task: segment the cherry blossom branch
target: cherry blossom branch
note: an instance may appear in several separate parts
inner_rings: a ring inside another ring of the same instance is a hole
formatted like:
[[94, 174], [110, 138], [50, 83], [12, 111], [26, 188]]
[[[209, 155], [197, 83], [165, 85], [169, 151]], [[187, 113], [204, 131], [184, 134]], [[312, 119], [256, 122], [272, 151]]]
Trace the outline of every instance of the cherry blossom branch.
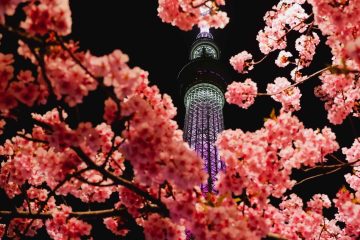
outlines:
[[[53, 190], [49, 193], [46, 199], [38, 210], [36, 214], [40, 214], [43, 211], [51, 197], [55, 195], [56, 191], [61, 187], [68, 181], [73, 177], [84, 172], [88, 170], [87, 168], [80, 170], [72, 174], [68, 174], [61, 182], [57, 184]], [[23, 233], [23, 235], [27, 235], [26, 234], [30, 228], [33, 223], [35, 219], [32, 219], [26, 227]]]
[[28, 206], [29, 212], [32, 216], [33, 214], [31, 208], [30, 201], [26, 191], [24, 190], [22, 186], [19, 186], [19, 187], [21, 191], [24, 196], [26, 202]]
[[112, 139], [112, 144], [111, 148], [106, 157], [104, 163], [100, 166], [105, 168], [106, 165], [110, 159], [111, 156], [115, 151], [117, 149], [125, 142], [125, 138], [118, 144], [115, 146], [115, 140], [116, 136], [115, 133]]
[[278, 37], [277, 42], [281, 40], [285, 37], [293, 30], [302, 24], [307, 20], [311, 18], [313, 15], [313, 13], [311, 13], [308, 17], [304, 19], [297, 24], [291, 28], [284, 34], [279, 39]]
[[333, 168], [337, 168], [342, 167], [342, 168], [353, 165], [359, 162], [360, 162], [360, 159], [353, 162], [344, 162], [337, 158], [333, 155], [331, 154], [330, 156], [334, 157], [341, 163], [339, 164], [327, 165], [317, 166], [302, 170], [306, 172], [317, 169]]
[[105, 91], [115, 102], [117, 106], [116, 118], [114, 119], [118, 119], [120, 114], [120, 102], [119, 100], [112, 91], [108, 91], [107, 87], [105, 86], [103, 82], [90, 71], [74, 54], [66, 45], [61, 37], [56, 33], [55, 34], [56, 38], [58, 41], [58, 42], [64, 51], [66, 51], [73, 60], [80, 68], [84, 70], [86, 74], [87, 74], [97, 82], [98, 82], [100, 87], [104, 89], [105, 89]]
[[329, 156], [330, 156], [338, 162], [342, 164], [346, 164], [348, 163], [344, 161], [339, 159], [340, 158], [338, 158], [333, 154], [329, 154]]
[[47, 86], [49, 93], [49, 98], [54, 97], [56, 100], [56, 96], [52, 87], [50, 79], [49, 79], [46, 71], [46, 67], [44, 59], [45, 55], [46, 54], [42, 51], [40, 51], [39, 55], [36, 51], [36, 50], [29, 46], [30, 51], [32, 52], [37, 61], [38, 61], [41, 72], [44, 80]]
[[324, 218], [323, 220], [323, 226], [320, 232], [318, 239], [319, 240], [321, 239], [321, 236], [326, 227], [325, 220]]
[[155, 204], [159, 207], [160, 213], [164, 216], [168, 217], [169, 215], [169, 211], [164, 203], [152, 196], [147, 192], [143, 190], [142, 190], [136, 186], [131, 182], [125, 179], [115, 175], [101, 167], [95, 164], [80, 148], [76, 147], [71, 147], [77, 154], [89, 167], [98, 171], [106, 177], [114, 181], [114, 182], [127, 188], [140, 196], [144, 197], [147, 200]]
[[100, 83], [100, 79], [97, 77], [88, 69], [83, 64], [73, 53], [65, 44], [63, 40], [60, 36], [55, 33], [57, 39], [59, 44], [62, 48], [65, 52], [66, 51], [76, 64], [82, 69], [92, 78], [96, 81]]
[[256, 65], [260, 63], [266, 59], [270, 54], [271, 53], [269, 53], [264, 56], [264, 57], [257, 61], [252, 63], [254, 65]]
[[278, 91], [274, 93], [257, 93], [257, 96], [270, 96], [280, 94], [282, 92], [292, 88], [298, 85], [303, 83], [308, 80], [330, 69], [334, 67], [335, 66], [328, 66], [310, 75], [306, 78], [293, 84]]
[[305, 172], [308, 171], [321, 168], [323, 169], [326, 168], [336, 168], [333, 170], [329, 171], [325, 173], [318, 174], [313, 176], [311, 176], [300, 181], [295, 184], [294, 186], [299, 185], [302, 183], [307, 181], [321, 176], [328, 175], [343, 169], [346, 167], [353, 165], [359, 162], [360, 162], [360, 159], [357, 160], [352, 162], [349, 162], [345, 163], [323, 166], [318, 166], [304, 170]]
[[[71, 149], [75, 151], [80, 158], [87, 164], [89, 168], [96, 170], [102, 174], [106, 177], [110, 179], [115, 183], [121, 185], [125, 187], [155, 204], [159, 207], [160, 212], [165, 216], [169, 216], [169, 211], [164, 203], [158, 199], [150, 195], [148, 192], [144, 191], [137, 187], [131, 182], [123, 178], [119, 177], [115, 175], [98, 165], [93, 162], [80, 148], [72, 146]], [[69, 180], [73, 177], [80, 176], [78, 175], [88, 170], [88, 168], [79, 171], [74, 175], [69, 175], [60, 183], [56, 186], [52, 193], [55, 193], [65, 182]], [[47, 198], [42, 206], [37, 213], [39, 213], [43, 210], [47, 202], [53, 194], [49, 194]], [[31, 226], [32, 222], [31, 221], [26, 229], [27, 229]], [[26, 137], [27, 139], [32, 141], [34, 139]], [[48, 128], [52, 128], [49, 125]], [[25, 231], [25, 235], [26, 233], [28, 231]]]
[[[95, 217], [98, 218], [102, 218], [114, 216], [119, 216], [124, 209], [117, 209], [111, 208], [113, 209], [97, 210], [91, 211], [87, 211], [71, 212], [68, 217], [85, 218], [91, 218]], [[26, 211], [16, 211], [18, 212], [10, 211], [0, 211], [0, 217], [24, 218], [33, 219], [47, 219], [52, 217], [51, 212], [44, 212], [36, 213], [36, 214]]]
[[[278, 42], [288, 35], [289, 33], [297, 27], [304, 23], [306, 20], [311, 19], [309, 18], [313, 16], [313, 13], [306, 18], [301, 21], [297, 24], [291, 28], [289, 29], [287, 29], [286, 33], [282, 35], [282, 36], [277, 39], [271, 39], [273, 40], [277, 42]], [[258, 64], [264, 61], [272, 52], [272, 51], [262, 57], [261, 59], [255, 62], [252, 62], [252, 64], [253, 66]], [[312, 28], [314, 21], [309, 24], [307, 24], [311, 26], [308, 28]]]
[[342, 169], [343, 169], [343, 167], [339, 167], [335, 169], [328, 172], [315, 175], [304, 179], [298, 182], [293, 186], [295, 186], [299, 185], [309, 180], [322, 176], [328, 175], [336, 172]]

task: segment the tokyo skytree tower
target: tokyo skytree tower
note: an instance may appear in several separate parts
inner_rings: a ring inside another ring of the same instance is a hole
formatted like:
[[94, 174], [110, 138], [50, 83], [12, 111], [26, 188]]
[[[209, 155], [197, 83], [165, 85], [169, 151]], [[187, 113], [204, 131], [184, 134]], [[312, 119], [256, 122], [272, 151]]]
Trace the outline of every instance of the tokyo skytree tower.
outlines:
[[209, 175], [208, 181], [201, 185], [202, 193], [214, 192], [214, 183], [216, 179], [216, 174], [224, 168], [223, 161], [221, 163], [218, 151], [214, 144], [218, 133], [224, 129], [223, 113], [225, 82], [222, 65], [219, 63], [220, 51], [213, 39], [212, 35], [208, 29], [202, 29], [191, 47], [189, 63], [183, 67], [179, 74], [178, 78], [181, 84], [181, 90], [184, 100], [186, 111], [184, 126], [184, 138], [204, 161], [204, 169]]

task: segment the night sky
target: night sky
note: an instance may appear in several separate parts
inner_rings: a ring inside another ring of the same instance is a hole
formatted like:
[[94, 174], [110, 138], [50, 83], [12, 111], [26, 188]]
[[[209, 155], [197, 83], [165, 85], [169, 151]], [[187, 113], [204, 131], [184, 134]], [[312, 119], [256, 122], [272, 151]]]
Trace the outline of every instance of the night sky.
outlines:
[[[178, 114], [176, 119], [182, 128], [184, 113], [183, 100], [180, 96], [177, 78], [178, 73], [188, 61], [190, 47], [198, 32], [196, 28], [191, 31], [185, 32], [168, 24], [163, 23], [157, 15], [157, 0], [128, 1], [122, 0], [118, 1], [110, 0], [95, 1], [83, 0], [70, 0], [73, 22], [73, 31], [69, 37], [80, 42], [81, 50], [88, 50], [93, 54], [98, 56], [110, 53], [115, 49], [119, 49], [130, 56], [130, 67], [138, 66], [148, 71], [151, 84], [157, 85], [163, 93], [169, 94], [173, 99], [175, 105], [178, 109]], [[273, 53], [250, 73], [246, 75], [240, 75], [233, 71], [228, 61], [230, 57], [244, 50], [250, 52], [257, 61], [263, 57], [256, 40], [257, 33], [264, 27], [263, 16], [277, 1], [271, 0], [254, 0], [250, 1], [228, 0], [225, 9], [230, 17], [230, 22], [225, 29], [210, 30], [221, 51], [221, 61], [228, 70], [229, 82], [236, 81], [243, 81], [248, 77], [257, 83], [260, 92], [265, 92], [267, 83], [273, 82], [276, 77], [287, 77], [289, 80], [292, 67], [281, 69], [274, 64], [278, 51]], [[335, 126], [329, 123], [322, 102], [313, 95], [313, 87], [321, 83], [315, 78], [300, 86], [303, 95], [301, 99], [302, 109], [295, 113], [304, 123], [306, 127], [321, 128], [328, 125], [337, 134], [340, 145], [349, 147], [353, 141], [354, 137], [358, 135], [348, 120], [344, 121], [343, 126]], [[241, 109], [233, 105], [226, 104], [224, 109], [225, 129], [231, 129], [240, 128], [244, 131], [253, 131], [262, 127], [265, 118], [269, 116], [274, 107], [278, 113], [281, 105], [268, 97], [258, 97], [254, 105], [247, 110]], [[344, 171], [332, 176], [322, 177], [294, 189], [295, 192], [306, 199], [316, 192], [328, 193], [332, 198], [343, 183]], [[328, 48], [322, 44], [318, 50], [313, 63], [308, 70], [308, 74], [323, 68], [331, 63], [331, 56]], [[298, 34], [289, 34], [288, 42], [289, 48], [293, 53], [294, 45]], [[94, 101], [103, 107], [103, 98], [95, 96]], [[99, 113], [89, 108], [88, 116], [99, 116]], [[359, 126], [359, 121], [354, 120], [353, 125]]]

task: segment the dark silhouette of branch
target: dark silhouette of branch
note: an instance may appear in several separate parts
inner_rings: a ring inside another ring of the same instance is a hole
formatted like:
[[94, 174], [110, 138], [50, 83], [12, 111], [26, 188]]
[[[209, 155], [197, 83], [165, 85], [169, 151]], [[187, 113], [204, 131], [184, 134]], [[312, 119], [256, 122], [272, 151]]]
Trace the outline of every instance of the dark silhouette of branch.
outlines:
[[125, 179], [115, 175], [112, 173], [106, 170], [100, 166], [95, 164], [80, 148], [76, 147], [71, 147], [78, 155], [88, 166], [90, 168], [94, 169], [98, 171], [106, 177], [110, 179], [115, 183], [123, 186], [127, 188], [147, 200], [155, 204], [159, 207], [159, 211], [163, 216], [168, 217], [169, 215], [169, 211], [164, 203], [159, 200], [148, 193], [148, 192], [141, 189], [136, 186], [131, 182]]

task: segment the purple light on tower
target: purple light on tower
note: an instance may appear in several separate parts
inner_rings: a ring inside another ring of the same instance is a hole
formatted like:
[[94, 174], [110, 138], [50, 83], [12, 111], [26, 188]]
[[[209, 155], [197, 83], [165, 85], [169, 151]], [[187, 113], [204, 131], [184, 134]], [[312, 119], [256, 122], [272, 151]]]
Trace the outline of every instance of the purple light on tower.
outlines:
[[221, 162], [218, 151], [215, 145], [217, 134], [224, 129], [223, 113], [225, 82], [222, 72], [222, 66], [218, 61], [220, 53], [219, 49], [215, 43], [212, 34], [208, 31], [201, 31], [192, 45], [190, 53], [190, 61], [181, 71], [178, 78], [180, 79], [182, 86], [182, 90], [186, 111], [184, 126], [184, 138], [189, 144], [191, 148], [195, 150], [204, 161], [204, 170], [209, 174], [209, 179], [201, 185], [202, 193], [214, 192], [214, 185], [218, 172], [224, 168], [223, 162]]
[[213, 85], [206, 83], [200, 83], [190, 88], [185, 95], [185, 102], [186, 110], [184, 132], [185, 139], [204, 161], [204, 169], [209, 175], [208, 181], [201, 186], [203, 192], [213, 192], [215, 182], [217, 173], [223, 168], [218, 152], [214, 144], [218, 133], [224, 129], [222, 108], [224, 104], [224, 99], [223, 94], [220, 89]]

